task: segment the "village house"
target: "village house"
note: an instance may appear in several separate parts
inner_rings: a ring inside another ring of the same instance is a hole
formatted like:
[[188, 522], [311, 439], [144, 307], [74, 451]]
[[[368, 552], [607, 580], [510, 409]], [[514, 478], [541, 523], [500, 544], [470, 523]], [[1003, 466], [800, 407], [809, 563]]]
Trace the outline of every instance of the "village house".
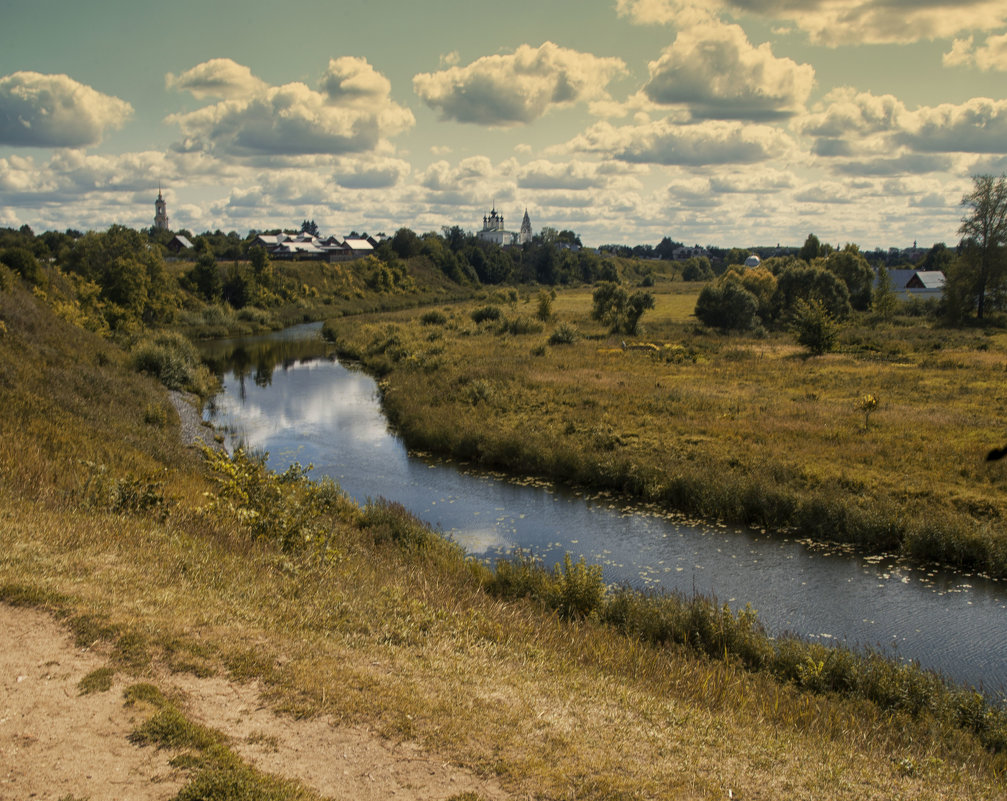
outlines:
[[331, 236], [323, 239], [304, 232], [296, 234], [259, 234], [253, 241], [253, 246], [262, 246], [273, 259], [313, 259], [334, 262], [350, 261], [364, 257], [372, 253], [379, 241], [372, 237], [343, 237]]
[[946, 279], [943, 271], [932, 271], [909, 269], [892, 269], [887, 271], [892, 290], [898, 296], [903, 299], [907, 299], [911, 297], [926, 298], [938, 298], [942, 296]]
[[167, 250], [174, 255], [178, 255], [183, 251], [193, 249], [194, 245], [189, 239], [181, 235], [175, 235], [166, 245]]

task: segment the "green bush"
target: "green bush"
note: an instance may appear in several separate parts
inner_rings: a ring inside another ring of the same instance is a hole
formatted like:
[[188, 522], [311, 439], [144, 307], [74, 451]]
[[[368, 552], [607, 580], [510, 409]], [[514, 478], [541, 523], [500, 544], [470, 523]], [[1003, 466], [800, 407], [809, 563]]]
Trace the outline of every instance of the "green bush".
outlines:
[[207, 370], [203, 364], [195, 347], [190, 341], [180, 334], [168, 332], [162, 332], [153, 336], [142, 339], [133, 348], [130, 354], [131, 365], [136, 371], [158, 378], [168, 389], [192, 391], [201, 396], [206, 395], [212, 382]]
[[543, 325], [536, 320], [523, 316], [517, 316], [515, 318], [504, 320], [500, 327], [500, 334], [522, 335], [542, 333]]
[[580, 333], [574, 325], [564, 321], [559, 323], [551, 334], [548, 341], [549, 345], [567, 345], [572, 344], [580, 337]]
[[583, 556], [575, 564], [567, 552], [562, 565], [556, 564], [553, 573], [553, 579], [548, 598], [550, 604], [564, 619], [582, 619], [598, 613], [603, 607], [607, 589], [603, 579], [601, 565], [587, 565]]
[[695, 309], [695, 315], [704, 325], [724, 330], [738, 330], [747, 331], [753, 329], [759, 322], [758, 312], [759, 302], [755, 295], [747, 290], [736, 280], [728, 280], [721, 286], [707, 286], [700, 292]]
[[276, 543], [285, 552], [297, 552], [311, 546], [322, 552], [329, 550], [333, 519], [351, 520], [356, 518], [356, 507], [330, 478], [310, 481], [307, 474], [312, 468], [295, 462], [283, 473], [278, 474], [266, 468], [266, 455], [252, 455], [240, 448], [231, 455], [204, 446], [203, 453], [219, 490], [209, 506], [231, 517], [248, 530], [252, 537]]
[[477, 324], [487, 321], [497, 321], [502, 317], [502, 313], [499, 307], [491, 305], [487, 305], [476, 309], [471, 313], [471, 319]]
[[425, 312], [420, 318], [421, 325], [435, 325], [442, 326], [447, 323], [447, 317], [441, 312], [437, 310], [432, 310]]
[[835, 346], [839, 330], [835, 319], [822, 302], [815, 297], [809, 300], [798, 299], [794, 308], [791, 329], [794, 333], [798, 343], [804, 347], [813, 355], [820, 355], [832, 350]]

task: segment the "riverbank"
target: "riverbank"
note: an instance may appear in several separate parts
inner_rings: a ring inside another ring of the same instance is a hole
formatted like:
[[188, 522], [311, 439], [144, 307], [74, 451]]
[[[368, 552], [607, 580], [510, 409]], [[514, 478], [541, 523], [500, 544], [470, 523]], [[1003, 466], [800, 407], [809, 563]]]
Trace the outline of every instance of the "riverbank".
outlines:
[[[998, 413], [985, 399], [995, 388], [995, 368], [1007, 355], [1002, 333], [937, 331], [909, 319], [879, 331], [875, 325], [845, 331], [841, 352], [809, 359], [783, 335], [759, 339], [724, 336], [695, 329], [688, 297], [660, 294], [643, 349], [625, 349], [590, 318], [590, 290], [562, 292], [549, 322], [534, 320], [531, 309], [497, 300], [497, 321], [475, 322], [475, 306], [448, 308], [438, 315], [373, 316], [370, 326], [326, 324], [340, 351], [380, 377], [386, 413], [410, 447], [493, 468], [621, 494], [691, 514], [829, 542], [852, 543], [873, 553], [894, 553], [999, 577], [1007, 576], [1007, 495], [1002, 464], [984, 462], [986, 452], [1001, 436]], [[866, 415], [856, 404], [868, 393], [881, 400], [877, 409]]]
[[[0, 292], [0, 423], [0, 601], [40, 609], [64, 622], [80, 646], [104, 651], [116, 679], [131, 687], [159, 681], [159, 676], [212, 677], [227, 684], [259, 681], [263, 700], [282, 720], [307, 719], [335, 727], [362, 726], [390, 743], [410, 743], [431, 758], [465, 768], [483, 784], [454, 795], [490, 799], [493, 786], [511, 797], [610, 799], [815, 797], [820, 799], [1001, 798], [1006, 757], [985, 746], [973, 732], [921, 709], [918, 715], [752, 673], [734, 658], [716, 659], [673, 641], [661, 645], [540, 600], [490, 587], [453, 548], [392, 506], [347, 504], [333, 488], [304, 482], [297, 470], [272, 479], [249, 462], [222, 460], [212, 473], [182, 444], [161, 385], [131, 371], [126, 357], [108, 342], [54, 318], [34, 295]], [[135, 741], [165, 744], [186, 784], [248, 776], [207, 731], [189, 725], [154, 691], [143, 687], [144, 708], [159, 725], [139, 723]], [[549, 597], [577, 599], [581, 585], [574, 569], [566, 578], [513, 574], [517, 588], [544, 588]], [[318, 740], [306, 734], [298, 747], [318, 754]], [[188, 713], [197, 721], [206, 703], [196, 699]], [[96, 797], [84, 781], [68, 793]], [[19, 759], [32, 759], [26, 740], [18, 740]]]

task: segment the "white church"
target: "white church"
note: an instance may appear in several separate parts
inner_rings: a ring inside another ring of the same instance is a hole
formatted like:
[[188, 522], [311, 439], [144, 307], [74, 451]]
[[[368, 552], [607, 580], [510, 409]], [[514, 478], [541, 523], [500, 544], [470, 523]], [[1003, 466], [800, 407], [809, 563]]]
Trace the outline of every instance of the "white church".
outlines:
[[483, 229], [476, 233], [480, 240], [491, 242], [504, 247], [523, 245], [532, 241], [532, 231], [530, 219], [526, 208], [519, 232], [506, 231], [504, 223], [504, 217], [497, 212], [494, 205], [489, 215], [483, 217]]

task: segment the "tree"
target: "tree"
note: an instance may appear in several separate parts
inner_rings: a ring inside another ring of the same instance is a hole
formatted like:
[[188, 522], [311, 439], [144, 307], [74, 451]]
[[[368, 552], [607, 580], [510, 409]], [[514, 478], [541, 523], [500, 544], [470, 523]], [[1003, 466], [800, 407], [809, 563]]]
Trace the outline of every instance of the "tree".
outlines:
[[654, 255], [658, 258], [664, 260], [673, 260], [675, 250], [683, 246], [665, 235], [654, 249]]
[[895, 313], [897, 306], [897, 299], [894, 292], [889, 272], [885, 266], [881, 265], [878, 269], [876, 287], [873, 295], [871, 307], [877, 317], [883, 320], [891, 320]]
[[212, 251], [205, 249], [198, 258], [195, 265], [187, 274], [204, 299], [210, 303], [219, 300], [222, 290], [222, 283], [217, 263]]
[[632, 335], [637, 333], [640, 318], [647, 309], [654, 308], [654, 297], [650, 292], [639, 291], [630, 296], [626, 290], [613, 282], [601, 282], [592, 294], [593, 301], [592, 318], [608, 324], [613, 333], [620, 332]]
[[623, 328], [624, 332], [631, 335], [637, 334], [639, 321], [645, 311], [653, 308], [655, 304], [654, 297], [651, 293], [643, 291], [637, 291], [629, 297], [625, 310]]
[[961, 202], [969, 211], [962, 219], [959, 233], [963, 235], [963, 243], [971, 243], [970, 262], [976, 279], [977, 315], [980, 319], [984, 318], [987, 294], [1003, 281], [1004, 269], [1003, 247], [1007, 242], [1007, 176], [1002, 174], [999, 178], [987, 174], [973, 176], [973, 191], [963, 197]]
[[803, 346], [813, 355], [821, 355], [833, 349], [838, 336], [838, 324], [824, 304], [815, 297], [809, 300], [799, 299], [793, 312], [791, 327], [799, 344]]
[[0, 262], [20, 274], [23, 279], [35, 285], [43, 285], [46, 279], [43, 271], [33, 252], [25, 247], [13, 247], [0, 252]]
[[844, 282], [831, 272], [819, 267], [799, 266], [802, 262], [796, 262], [782, 271], [777, 278], [777, 289], [773, 301], [775, 318], [782, 320], [793, 314], [800, 301], [818, 300], [831, 316], [836, 319], [844, 319], [850, 312], [849, 292]]
[[308, 234], [317, 237], [319, 236], [319, 229], [314, 220], [304, 220], [301, 225], [300, 232]]
[[704, 325], [725, 330], [737, 330], [746, 331], [755, 328], [759, 321], [758, 312], [759, 302], [755, 295], [743, 287], [739, 279], [730, 273], [728, 279], [718, 284], [705, 287], [699, 295], [694, 314]]
[[847, 286], [850, 304], [854, 309], [862, 311], [870, 308], [872, 293], [872, 286], [874, 279], [874, 273], [866, 259], [861, 255], [858, 248], [854, 245], [848, 245], [841, 251], [834, 252], [827, 256], [824, 262], [824, 267], [843, 281]]
[[422, 242], [415, 232], [408, 228], [403, 227], [397, 230], [391, 240], [391, 248], [399, 258], [406, 259], [417, 255], [421, 252], [422, 246]]
[[812, 260], [822, 255], [822, 249], [819, 239], [811, 232], [808, 236], [798, 255], [802, 259], [810, 264]]

